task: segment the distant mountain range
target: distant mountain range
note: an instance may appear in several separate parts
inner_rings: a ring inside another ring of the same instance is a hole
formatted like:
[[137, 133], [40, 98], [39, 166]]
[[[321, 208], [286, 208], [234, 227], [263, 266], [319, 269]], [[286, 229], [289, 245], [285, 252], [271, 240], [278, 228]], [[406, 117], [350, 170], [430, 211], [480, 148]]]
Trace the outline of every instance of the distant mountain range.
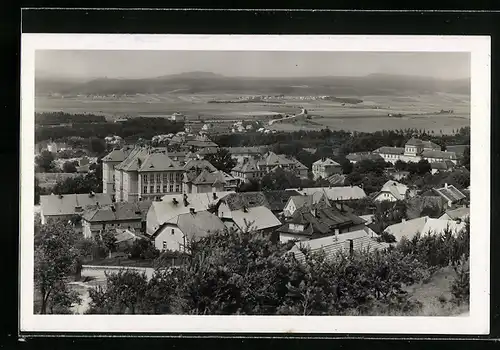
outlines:
[[228, 94], [232, 93], [243, 94], [268, 94], [305, 95], [362, 96], [371, 95], [430, 94], [440, 92], [464, 94], [470, 94], [470, 79], [444, 80], [427, 77], [375, 74], [359, 77], [337, 77], [333, 76], [317, 77], [229, 77], [209, 72], [192, 72], [148, 78], [134, 79], [100, 78], [88, 80], [67, 77], [61, 78], [52, 78], [47, 74], [37, 74], [35, 82], [36, 95], [57, 94], [67, 95], [88, 94], [102, 95], [111, 94], [145, 94], [152, 93], [159, 94], [172, 92], [182, 94], [190, 93], [211, 94]]

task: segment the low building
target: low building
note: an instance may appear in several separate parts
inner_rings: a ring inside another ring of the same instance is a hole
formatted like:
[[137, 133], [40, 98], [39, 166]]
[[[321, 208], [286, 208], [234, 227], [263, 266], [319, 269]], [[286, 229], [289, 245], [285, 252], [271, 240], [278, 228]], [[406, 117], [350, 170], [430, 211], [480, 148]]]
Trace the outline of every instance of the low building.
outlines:
[[188, 251], [190, 241], [199, 239], [214, 233], [226, 230], [224, 223], [215, 215], [207, 211], [201, 211], [197, 212], [194, 208], [190, 208], [190, 211], [173, 217], [161, 225], [151, 236], [156, 248], [162, 251], [168, 250], [185, 252]]
[[393, 168], [388, 168], [390, 169], [385, 169], [385, 173], [391, 178], [396, 181], [400, 181], [406, 178], [410, 174], [409, 171], [399, 170], [397, 170]]
[[450, 160], [448, 160], [444, 161], [434, 162], [430, 163], [431, 167], [431, 174], [435, 174], [439, 172], [449, 172], [454, 170], [456, 166], [457, 165]]
[[399, 223], [388, 226], [384, 231], [385, 232], [394, 236], [397, 242], [401, 241], [403, 237], [410, 240], [419, 233], [422, 233], [424, 227], [429, 217], [425, 216], [409, 220], [404, 219]]
[[141, 237], [137, 235], [136, 234], [134, 230], [130, 229], [124, 229], [118, 228], [116, 229], [115, 240], [116, 251], [121, 252], [125, 251], [133, 245], [136, 240], [141, 239]]
[[330, 184], [332, 186], [340, 186], [338, 187], [344, 186], [346, 178], [346, 176], [341, 174], [334, 174], [332, 175], [326, 179]]
[[299, 262], [305, 262], [305, 256], [302, 250], [306, 249], [313, 253], [320, 251], [324, 252], [327, 259], [335, 259], [339, 254], [343, 254], [347, 255], [355, 253], [366, 253], [378, 250], [386, 249], [389, 245], [385, 243], [380, 243], [376, 241], [377, 235], [372, 231], [367, 228], [365, 229], [359, 230], [337, 235], [324, 237], [305, 241], [296, 242], [294, 246], [290, 251]]
[[461, 201], [465, 199], [466, 197], [462, 192], [458, 190], [455, 186], [446, 184], [443, 187], [439, 188], [434, 188], [433, 191], [447, 201], [448, 207], [452, 207], [453, 205], [461, 203]]
[[62, 219], [70, 219], [76, 215], [81, 217], [83, 214], [85, 209], [91, 206], [98, 206], [96, 205], [104, 206], [113, 204], [110, 195], [102, 193], [92, 193], [88, 194], [71, 194], [59, 195], [53, 194], [40, 196], [40, 205], [41, 223], [45, 224], [49, 218]]
[[143, 201], [141, 202], [122, 202], [114, 203], [110, 205], [102, 206], [101, 205], [93, 207], [87, 209], [82, 216], [82, 223], [83, 233], [85, 238], [93, 238], [102, 231], [108, 228], [118, 228], [144, 232], [145, 230], [147, 213], [152, 203], [151, 201]]
[[293, 196], [300, 196], [299, 192], [294, 191], [280, 190], [276, 190], [272, 191], [264, 191], [262, 192], [266, 199], [268, 204], [269, 209], [278, 217], [283, 213], [289, 199]]
[[329, 200], [323, 192], [316, 192], [310, 195], [301, 195], [291, 196], [288, 200], [285, 206], [284, 205], [283, 213], [285, 217], [291, 217], [298, 210], [304, 207], [311, 207], [314, 205], [320, 204], [324, 207], [329, 207], [330, 205]]
[[348, 232], [364, 229], [365, 225], [365, 220], [345, 210], [339, 209], [335, 206], [327, 206], [315, 204], [310, 206], [303, 206], [295, 211], [290, 219], [285, 222], [278, 230], [281, 242], [286, 242], [290, 240], [306, 240], [313, 239], [325, 236], [339, 235]]
[[261, 179], [267, 174], [278, 169], [282, 169], [293, 173], [300, 178], [308, 178], [308, 168], [293, 157], [282, 155], [278, 155], [273, 152], [269, 152], [260, 158], [244, 158], [243, 162], [238, 164], [232, 169], [231, 174], [235, 177], [243, 181], [247, 181], [253, 179]]
[[238, 163], [242, 163], [246, 159], [260, 158], [269, 151], [267, 146], [255, 146], [253, 147], [231, 147], [225, 148], [229, 153], [233, 159], [235, 159]]
[[358, 186], [343, 186], [341, 187], [317, 187], [297, 189], [286, 189], [289, 190], [294, 190], [298, 192], [303, 195], [311, 195], [317, 192], [322, 192], [330, 201], [337, 202], [341, 201], [361, 199], [366, 198], [366, 194], [363, 189]]
[[189, 213], [191, 208], [197, 212], [206, 211], [219, 202], [220, 199], [234, 192], [228, 191], [226, 192], [203, 193], [191, 194], [172, 194], [163, 196], [160, 201], [154, 201], [148, 211], [146, 221], [146, 233], [150, 236], [154, 234], [164, 223], [181, 214]]
[[363, 152], [365, 153], [351, 153], [346, 156], [346, 158], [350, 163], [354, 164], [360, 161], [365, 160], [375, 161], [380, 159], [384, 159], [379, 155], [368, 152]]
[[424, 226], [422, 230], [422, 234], [427, 235], [433, 235], [444, 234], [448, 230], [452, 235], [456, 236], [458, 233], [466, 228], [465, 222], [457, 222], [452, 220], [438, 219], [429, 218]]
[[470, 217], [470, 208], [465, 206], [451, 210], [446, 211], [439, 219], [444, 220], [463, 221]]
[[329, 158], [323, 158], [313, 163], [312, 167], [312, 171], [314, 180], [321, 179], [319, 178], [325, 179], [335, 174], [342, 174], [342, 167], [340, 164]]
[[232, 176], [222, 171], [218, 170], [211, 172], [205, 169], [204, 168], [198, 176], [191, 181], [186, 180], [186, 187], [184, 193], [200, 193], [228, 191], [235, 190], [238, 185], [238, 180]]
[[384, 184], [382, 188], [379, 192], [375, 194], [373, 200], [378, 202], [385, 201], [389, 201], [393, 202], [396, 201], [400, 201], [410, 197], [409, 190], [408, 186], [392, 180], [389, 180]]
[[424, 141], [416, 138], [412, 138], [405, 143], [405, 147], [389, 147], [383, 146], [373, 151], [372, 153], [380, 156], [386, 161], [394, 164], [399, 160], [406, 162], [417, 162], [423, 159], [428, 161], [429, 163], [438, 162], [449, 160], [456, 164], [458, 159], [454, 152], [442, 151], [440, 146], [430, 141]]
[[281, 225], [280, 221], [273, 213], [267, 200], [265, 195], [261, 192], [246, 192], [242, 193], [232, 193], [222, 198], [212, 210], [225, 224], [228, 228], [243, 231], [254, 231], [258, 232], [271, 233], [271, 238], [277, 240], [276, 234], [273, 235], [273, 230]]

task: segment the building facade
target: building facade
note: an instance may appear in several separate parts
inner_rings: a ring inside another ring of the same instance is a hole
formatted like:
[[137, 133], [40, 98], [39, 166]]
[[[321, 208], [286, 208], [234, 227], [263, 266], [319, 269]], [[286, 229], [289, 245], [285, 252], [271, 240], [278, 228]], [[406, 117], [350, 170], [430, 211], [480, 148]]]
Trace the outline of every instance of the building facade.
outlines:
[[332, 175], [337, 174], [342, 174], [342, 168], [340, 164], [336, 162], [329, 158], [323, 158], [313, 163], [312, 168], [312, 172], [315, 180], [320, 179], [318, 178], [326, 179]]
[[437, 162], [450, 161], [456, 164], [458, 160], [457, 156], [455, 152], [441, 151], [441, 146], [438, 145], [430, 141], [423, 141], [412, 137], [405, 145], [405, 147], [381, 147], [371, 152], [380, 156], [387, 162], [390, 162], [394, 164], [399, 160], [406, 162], [417, 162], [423, 159], [428, 161], [430, 163]]

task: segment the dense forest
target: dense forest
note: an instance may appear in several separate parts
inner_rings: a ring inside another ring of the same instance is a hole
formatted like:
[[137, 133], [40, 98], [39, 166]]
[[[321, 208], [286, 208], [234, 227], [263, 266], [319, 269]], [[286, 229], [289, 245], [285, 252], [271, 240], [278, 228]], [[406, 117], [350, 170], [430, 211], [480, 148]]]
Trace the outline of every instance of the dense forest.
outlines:
[[[130, 142], [134, 142], [141, 138], [146, 139], [151, 139], [154, 135], [173, 133], [184, 131], [184, 123], [161, 118], [134, 117], [129, 119], [125, 122], [121, 123], [102, 122], [82, 123], [74, 123], [71, 128], [64, 126], [55, 126], [39, 125], [35, 131], [35, 142], [39, 142], [49, 140], [56, 140], [65, 141], [70, 137], [81, 137], [85, 138], [94, 137], [103, 138], [112, 135], [117, 135]], [[72, 120], [69, 114], [56, 114], [61, 121], [60, 123], [68, 123], [64, 120]], [[46, 117], [44, 113], [40, 113], [48, 120], [54, 122], [54, 116]], [[55, 115], [51, 113], [48, 115]]]
[[71, 114], [67, 113], [60, 111], [62, 112], [40, 113], [35, 113], [35, 125], [46, 125], [69, 124], [80, 124], [101, 123], [105, 123], [106, 119], [104, 116], [87, 113], [83, 114]]

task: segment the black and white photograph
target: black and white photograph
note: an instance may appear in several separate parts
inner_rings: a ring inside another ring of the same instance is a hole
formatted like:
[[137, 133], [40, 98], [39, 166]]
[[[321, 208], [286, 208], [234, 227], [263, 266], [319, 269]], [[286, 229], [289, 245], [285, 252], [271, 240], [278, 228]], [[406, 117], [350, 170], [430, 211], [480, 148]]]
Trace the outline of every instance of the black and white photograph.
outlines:
[[22, 121], [21, 328], [31, 331], [186, 332], [262, 332], [488, 334], [489, 323], [489, 37], [292, 36], [66, 35], [26, 35], [22, 39]]

